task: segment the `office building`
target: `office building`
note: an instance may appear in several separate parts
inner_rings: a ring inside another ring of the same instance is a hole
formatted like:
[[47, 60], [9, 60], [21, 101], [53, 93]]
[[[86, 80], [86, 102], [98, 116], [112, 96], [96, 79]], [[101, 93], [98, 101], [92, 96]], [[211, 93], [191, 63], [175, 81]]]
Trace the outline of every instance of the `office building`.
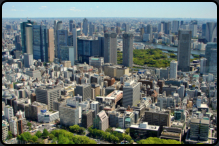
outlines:
[[33, 59], [37, 60], [40, 59], [41, 59], [42, 62], [48, 62], [48, 40], [47, 27], [44, 25], [33, 25], [32, 30], [33, 28]]
[[28, 70], [24, 73], [27, 75], [36, 79], [41, 80], [41, 72], [39, 70], [35, 70], [31, 69], [29, 70]]
[[82, 122], [82, 127], [88, 128], [93, 125], [93, 114], [92, 110], [89, 110], [87, 109], [83, 111], [82, 113], [82, 117], [81, 124]]
[[191, 24], [190, 23], [189, 28], [192, 32], [192, 37], [196, 37], [197, 35], [197, 24]]
[[202, 38], [205, 38], [206, 36], [206, 24], [202, 24]]
[[171, 22], [165, 22], [163, 23], [164, 25], [164, 29], [163, 27], [164, 30], [165, 35], [166, 34], [170, 34], [171, 32]]
[[151, 137], [159, 137], [160, 131], [160, 126], [149, 125], [148, 122], [144, 122], [142, 123], [138, 124], [140, 125], [131, 125], [130, 128], [130, 136], [134, 139], [145, 139]]
[[191, 42], [192, 32], [189, 30], [179, 30], [178, 35], [178, 51], [177, 56], [178, 66], [178, 70], [181, 70], [183, 72], [189, 72], [190, 70], [190, 63], [191, 47]]
[[33, 54], [33, 37], [31, 36], [33, 36], [32, 32], [33, 34], [32, 26], [37, 24], [35, 23], [37, 22], [35, 22], [28, 20], [29, 21], [20, 23], [21, 32], [22, 52], [25, 53]]
[[71, 126], [76, 125], [79, 123], [79, 110], [78, 101], [74, 100], [76, 99], [71, 98], [67, 100], [65, 104], [61, 104], [59, 108], [59, 113], [60, 123], [61, 125], [65, 125], [67, 127]]
[[103, 110], [99, 112], [96, 116], [93, 121], [93, 128], [97, 128], [97, 129], [105, 131], [109, 126], [109, 122], [108, 117], [105, 111]]
[[131, 80], [129, 80], [124, 83], [123, 90], [123, 107], [127, 108], [128, 106], [132, 107], [130, 106], [134, 106], [138, 104], [140, 100], [140, 84], [142, 83], [138, 82], [134, 82], [136, 81], [129, 79]]
[[150, 34], [150, 39], [149, 39], [151, 42], [153, 38], [152, 33], [152, 25], [148, 24], [147, 27], [146, 34]]
[[88, 34], [88, 21], [85, 17], [83, 20], [83, 33], [86, 37]]
[[205, 58], [201, 58], [200, 61], [200, 73], [202, 74], [206, 74], [206, 65], [207, 59]]
[[133, 65], [133, 47], [134, 35], [130, 33], [124, 33], [123, 36], [123, 65], [127, 67], [132, 67]]
[[95, 33], [96, 28], [94, 24], [90, 24], [92, 25], [89, 25], [89, 36], [93, 36], [94, 31]]
[[125, 32], [129, 32], [129, 28], [130, 30], [129, 25], [128, 23], [125, 23]]
[[[217, 65], [217, 57], [216, 59], [217, 54], [212, 54], [217, 52], [216, 51], [215, 49], [217, 49], [217, 43], [209, 42], [208, 44], [207, 42], [205, 53], [205, 58], [207, 59], [206, 62], [206, 71], [207, 73], [211, 72], [210, 68], [215, 68], [216, 70], [217, 68], [218, 67], [214, 65]], [[215, 70], [213, 69], [213, 73]]]
[[[182, 129], [180, 128], [174, 127], [170, 127], [164, 126], [163, 128], [163, 132], [162, 130], [160, 138], [163, 139], [169, 139], [176, 140], [181, 142], [181, 139], [183, 135], [182, 134]], [[176, 123], [179, 124], [181, 123]]]
[[169, 79], [169, 67], [167, 68], [160, 68], [160, 79]]
[[38, 114], [42, 111], [40, 110], [46, 111], [44, 110], [48, 110], [48, 106], [46, 104], [35, 101], [29, 106], [29, 110], [31, 114], [29, 115], [30, 116], [25, 118], [29, 118], [31, 120], [38, 121]]
[[61, 46], [60, 49], [60, 54], [61, 52], [60, 56], [60, 60], [63, 61], [71, 61], [71, 66], [74, 66], [74, 60], [75, 62], [74, 55], [74, 47], [72, 46]]
[[58, 41], [57, 34], [57, 30], [62, 30], [63, 26], [62, 25], [62, 21], [55, 20], [54, 23], [54, 35], [55, 39], [54, 40], [55, 48], [54, 52], [55, 50], [55, 57], [58, 57], [58, 50], [57, 52], [58, 45], [57, 47], [58, 43], [57, 45]]
[[54, 60], [55, 55], [54, 52], [54, 30], [52, 29], [48, 29], [48, 33], [47, 31], [48, 37], [48, 60], [49, 62], [53, 62]]
[[179, 28], [179, 21], [175, 20], [172, 22], [172, 28], [173, 26], [172, 31], [173, 33], [177, 33]]
[[7, 121], [11, 121], [9, 120], [13, 118], [11, 117], [14, 117], [14, 112], [12, 107], [8, 105], [7, 104], [4, 108], [4, 111], [5, 119], [7, 119]]
[[82, 84], [80, 85], [76, 85], [75, 91], [75, 95], [76, 95], [80, 94], [78, 95], [82, 96], [82, 100], [84, 101], [88, 99], [88, 98], [91, 99], [91, 85], [87, 84]]
[[56, 98], [60, 98], [61, 94], [61, 87], [59, 86], [48, 86], [44, 87], [43, 86], [36, 88], [35, 93], [36, 91], [36, 101], [42, 103], [47, 104], [48, 106], [48, 110], [53, 110], [53, 102]]
[[38, 115], [38, 122], [43, 123], [45, 123], [56, 122], [54, 121], [59, 119], [59, 111], [50, 111], [52, 110], [48, 111], [42, 110], [41, 111]]
[[74, 21], [73, 20], [69, 20], [69, 31], [72, 32], [73, 26]]
[[60, 53], [61, 46], [67, 46], [68, 35], [68, 31], [66, 30], [57, 30], [56, 34], [57, 40], [57, 46], [56, 50], [57, 56], [60, 60], [61, 57], [61, 51]]
[[104, 62], [106, 63], [110, 63], [117, 64], [117, 34], [115, 33], [105, 33], [104, 36]]
[[209, 42], [214, 42], [214, 38], [218, 37], [217, 36], [217, 23], [215, 22], [207, 22], [206, 25], [206, 40]]
[[90, 105], [91, 110], [94, 110], [94, 115], [96, 116], [99, 112], [99, 102], [97, 101], [92, 101]]
[[78, 29], [74, 28], [72, 30], [73, 37], [73, 41], [74, 53], [74, 60], [76, 60], [77, 62], [78, 58], [78, 51], [77, 46], [78, 48], [77, 43], [77, 30]]
[[93, 39], [88, 37], [79, 37], [78, 40], [78, 61], [81, 63], [87, 62], [85, 63], [89, 64], [89, 57], [93, 56], [97, 56], [96, 57], [100, 56], [100, 52], [99, 41], [97, 39]]
[[5, 123], [6, 121], [3, 123], [2, 121], [2, 141], [5, 141], [8, 135], [8, 127]]
[[104, 58], [102, 57], [95, 57], [91, 56], [93, 57], [89, 57], [89, 65], [90, 65], [96, 68], [101, 68], [103, 66], [104, 62]]
[[170, 62], [170, 74], [169, 78], [173, 79], [177, 79], [177, 61], [173, 60]]
[[15, 37], [15, 42], [14, 40], [16, 50], [21, 51], [22, 51], [21, 40], [20, 36], [18, 35], [16, 36]]
[[18, 134], [18, 128], [17, 117], [12, 117], [12, 119], [10, 119], [9, 123], [10, 131], [12, 132], [13, 136], [17, 136]]
[[161, 32], [163, 32], [163, 26], [164, 24], [163, 23], [159, 23], [158, 26], [158, 33]]

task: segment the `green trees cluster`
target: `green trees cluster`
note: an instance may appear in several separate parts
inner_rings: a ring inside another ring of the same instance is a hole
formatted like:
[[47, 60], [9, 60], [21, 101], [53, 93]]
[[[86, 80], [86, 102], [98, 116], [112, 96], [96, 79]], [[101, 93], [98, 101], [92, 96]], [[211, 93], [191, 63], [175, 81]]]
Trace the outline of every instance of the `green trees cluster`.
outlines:
[[168, 139], [160, 139], [156, 137], [150, 137], [146, 139], [143, 139], [137, 142], [139, 144], [180, 144], [182, 143], [176, 140]]
[[11, 139], [13, 136], [12, 137], [12, 132], [10, 131], [8, 131], [8, 134], [7, 139]]
[[85, 133], [85, 128], [81, 127], [78, 126], [80, 125], [72, 125], [74, 126], [69, 126], [69, 131], [73, 133], [82, 134], [84, 135]]
[[52, 137], [50, 138], [54, 138], [52, 140], [52, 144], [57, 144], [55, 143], [60, 144], [96, 144], [96, 141], [94, 140], [92, 140], [85, 136], [75, 135], [72, 133], [62, 129], [58, 130], [55, 130], [51, 131], [50, 137], [51, 135]]
[[102, 130], [94, 129], [91, 127], [89, 127], [88, 130], [90, 134], [91, 137], [96, 138], [110, 142], [114, 143], [118, 143], [124, 140], [126, 140], [130, 143], [134, 142], [133, 141], [131, 137], [132, 136], [130, 136], [126, 134], [119, 133], [115, 131], [112, 131], [112, 128], [108, 128], [105, 132]]
[[117, 64], [122, 64], [123, 62], [123, 53], [119, 51], [117, 51]]
[[38, 140], [38, 137], [35, 135], [32, 136], [30, 133], [31, 132], [25, 132], [17, 136], [17, 139], [22, 141], [29, 142], [35, 142], [41, 144]]

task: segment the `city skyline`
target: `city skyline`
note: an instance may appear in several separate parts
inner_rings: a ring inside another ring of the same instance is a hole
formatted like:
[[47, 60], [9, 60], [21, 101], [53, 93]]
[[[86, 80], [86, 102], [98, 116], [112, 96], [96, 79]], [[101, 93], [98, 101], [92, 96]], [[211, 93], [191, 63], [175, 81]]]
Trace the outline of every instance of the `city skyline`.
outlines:
[[119, 2], [115, 3], [111, 2], [104, 3], [98, 2], [88, 2], [84, 3], [78, 2], [65, 3], [57, 2], [50, 3], [44, 2], [5, 2], [2, 6], [2, 18], [24, 18], [28, 17], [28, 18], [65, 17], [123, 17], [156, 18], [198, 18], [217, 19], [217, 8], [215, 2], [181, 2], [183, 3], [177, 2], [158, 2], [160, 3], [152, 2], [145, 2], [141, 3], [129, 2]]

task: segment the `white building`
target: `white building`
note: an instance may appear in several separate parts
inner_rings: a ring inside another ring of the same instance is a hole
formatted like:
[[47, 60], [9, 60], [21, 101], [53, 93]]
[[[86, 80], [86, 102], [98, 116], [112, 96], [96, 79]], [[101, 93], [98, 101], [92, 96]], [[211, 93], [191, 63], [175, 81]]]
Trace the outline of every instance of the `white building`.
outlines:
[[17, 117], [12, 117], [12, 119], [10, 119], [9, 124], [10, 130], [14, 136], [17, 136], [18, 132], [17, 129], [18, 129], [17, 124]]
[[170, 77], [168, 78], [177, 79], [177, 61], [173, 60], [170, 62]]
[[192, 32], [192, 37], [197, 37], [197, 24], [191, 24], [190, 23], [189, 28]]
[[9, 122], [11, 118], [12, 119], [13, 116], [14, 118], [13, 108], [10, 106], [8, 105], [4, 107], [5, 118], [6, 118]]
[[147, 41], [146, 42], [150, 41], [150, 34], [143, 34], [143, 41]]
[[99, 112], [99, 102], [98, 101], [94, 101], [90, 104], [90, 108], [95, 111], [95, 117]]
[[38, 115], [38, 122], [49, 123], [55, 121], [57, 119], [59, 119], [59, 111], [47, 111], [45, 112], [40, 112]]

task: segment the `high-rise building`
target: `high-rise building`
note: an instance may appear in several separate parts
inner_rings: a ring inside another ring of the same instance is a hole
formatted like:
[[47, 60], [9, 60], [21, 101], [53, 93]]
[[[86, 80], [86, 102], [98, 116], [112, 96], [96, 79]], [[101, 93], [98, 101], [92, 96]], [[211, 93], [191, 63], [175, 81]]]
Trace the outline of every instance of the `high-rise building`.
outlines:
[[192, 32], [192, 37], [196, 37], [197, 35], [197, 24], [191, 24], [190, 23], [189, 28]]
[[88, 65], [89, 61], [89, 57], [94, 56], [99, 56], [100, 54], [99, 41], [97, 39], [87, 38], [80, 37], [79, 39], [78, 37], [78, 50], [77, 48], [78, 52], [78, 60], [81, 64], [82, 63], [86, 62]]
[[130, 30], [129, 25], [128, 23], [125, 23], [125, 32], [129, 32], [129, 28]]
[[90, 100], [91, 98], [91, 85], [87, 84], [83, 84], [79, 85], [76, 85], [75, 94], [76, 95], [80, 94], [78, 95], [82, 96], [82, 100], [84, 101], [89, 98]]
[[174, 20], [172, 23], [173, 25], [172, 31], [173, 33], [177, 33], [179, 28], [179, 21]]
[[207, 59], [205, 58], [201, 58], [200, 61], [200, 73], [202, 74], [206, 74], [206, 65]]
[[158, 26], [158, 33], [161, 32], [163, 32], [163, 24], [165, 23], [159, 23]]
[[206, 72], [208, 73], [212, 71], [210, 69], [212, 68], [214, 70], [213, 68], [217, 69], [217, 54], [212, 54], [216, 52], [215, 48], [216, 50], [217, 48], [217, 43], [209, 42], [208, 44], [207, 42], [205, 53], [205, 58], [207, 59], [206, 62]]
[[48, 29], [48, 33], [47, 31], [48, 37], [48, 61], [53, 62], [54, 60], [54, 54], [55, 56], [54, 51], [54, 30], [52, 29]]
[[207, 22], [206, 25], [206, 40], [209, 42], [214, 42], [214, 38], [218, 37], [217, 36], [217, 23], [215, 22]]
[[58, 56], [57, 52], [58, 54], [57, 50], [58, 46], [57, 45], [57, 30], [62, 30], [62, 21], [55, 20], [54, 23], [54, 36], [55, 40], [54, 41], [55, 47], [54, 51], [55, 49], [55, 57], [59, 57]]
[[100, 36], [98, 37], [99, 47], [99, 52], [100, 50], [99, 55], [100, 57], [104, 57], [104, 37]]
[[134, 37], [132, 33], [124, 33], [123, 36], [123, 65], [128, 67], [132, 67], [133, 65], [133, 45]]
[[33, 49], [32, 46], [33, 48], [32, 44], [33, 46], [32, 42], [33, 44], [32, 36], [32, 26], [37, 24], [35, 23], [37, 22], [35, 22], [28, 20], [29, 21], [20, 23], [21, 32], [22, 50], [23, 53], [28, 53], [33, 54]]
[[123, 90], [123, 107], [127, 108], [129, 104], [130, 108], [131, 106], [135, 106], [139, 103], [140, 99], [140, 84], [142, 83], [138, 82], [134, 82], [134, 80], [130, 80], [132, 79], [129, 80], [124, 83]]
[[206, 24], [202, 24], [202, 38], [205, 38], [206, 36]]
[[177, 79], [177, 61], [173, 60], [170, 62], [170, 74], [169, 78]]
[[96, 28], [94, 24], [91, 24], [89, 27], [89, 36], [93, 36], [94, 31], [95, 33]]
[[148, 24], [147, 26], [147, 30], [146, 33], [149, 34], [150, 34], [150, 40], [151, 42], [153, 38], [152, 33], [152, 25]]
[[209, 120], [199, 119], [193, 119], [195, 118], [191, 119], [190, 128], [190, 133], [189, 137], [191, 140], [195, 140], [206, 141], [208, 140], [209, 130]]
[[19, 35], [16, 35], [15, 38], [15, 46], [16, 50], [21, 51], [22, 51], [21, 40]]
[[57, 56], [60, 60], [61, 55], [60, 52], [60, 47], [63, 46], [67, 46], [68, 36], [68, 31], [66, 30], [57, 30], [56, 34], [57, 38], [57, 43], [56, 41], [57, 45], [56, 49], [57, 48], [56, 50]]
[[74, 47], [72, 46], [61, 46], [60, 49], [60, 57], [61, 61], [71, 61], [71, 66], [74, 66], [74, 60], [75, 62], [74, 55]]
[[24, 53], [24, 67], [27, 68], [31, 68], [29, 67], [33, 65], [33, 54]]
[[8, 137], [8, 127], [5, 123], [7, 122], [5, 120], [4, 124], [2, 121], [2, 139], [3, 141], [7, 139], [6, 138]]
[[78, 54], [77, 43], [77, 32], [76, 28], [73, 28], [72, 31], [73, 36], [73, 40], [74, 54], [74, 60], [76, 60], [77, 62], [78, 58]]
[[108, 117], [105, 111], [103, 109], [102, 111], [98, 113], [96, 117], [94, 118], [93, 123], [93, 127], [104, 131], [109, 127], [109, 122]]
[[69, 20], [69, 31], [72, 32], [73, 25], [74, 21], [73, 20]]
[[93, 125], [93, 115], [92, 110], [90, 110], [86, 109], [86, 110], [82, 112], [82, 117], [81, 122], [83, 127], [88, 128]]
[[6, 117], [7, 121], [11, 121], [9, 120], [13, 118], [11, 117], [15, 117], [14, 116], [13, 108], [11, 106], [7, 105], [4, 107], [5, 119]]
[[61, 94], [61, 87], [59, 86], [48, 86], [44, 87], [43, 86], [36, 88], [35, 93], [36, 91], [36, 101], [42, 103], [47, 104], [48, 106], [48, 110], [53, 110], [53, 102], [56, 98], [60, 98]]
[[190, 63], [191, 47], [191, 43], [192, 31], [190, 30], [179, 30], [178, 35], [178, 51], [177, 56], [178, 66], [178, 70], [180, 70], [184, 72], [189, 72], [190, 70]]
[[104, 62], [106, 63], [110, 63], [117, 64], [117, 34], [115, 33], [105, 33], [104, 36]]
[[116, 27], [121, 27], [121, 23], [120, 22], [116, 22]]
[[10, 130], [14, 136], [17, 136], [18, 134], [18, 128], [17, 117], [12, 117], [12, 119], [10, 119], [9, 124]]
[[170, 34], [171, 30], [171, 22], [164, 22], [164, 33], [166, 34]]
[[33, 58], [36, 60], [41, 59], [42, 62], [48, 62], [48, 40], [47, 27], [44, 25], [33, 25], [33, 54]]
[[85, 17], [83, 20], [83, 32], [86, 37], [88, 34], [88, 21]]

